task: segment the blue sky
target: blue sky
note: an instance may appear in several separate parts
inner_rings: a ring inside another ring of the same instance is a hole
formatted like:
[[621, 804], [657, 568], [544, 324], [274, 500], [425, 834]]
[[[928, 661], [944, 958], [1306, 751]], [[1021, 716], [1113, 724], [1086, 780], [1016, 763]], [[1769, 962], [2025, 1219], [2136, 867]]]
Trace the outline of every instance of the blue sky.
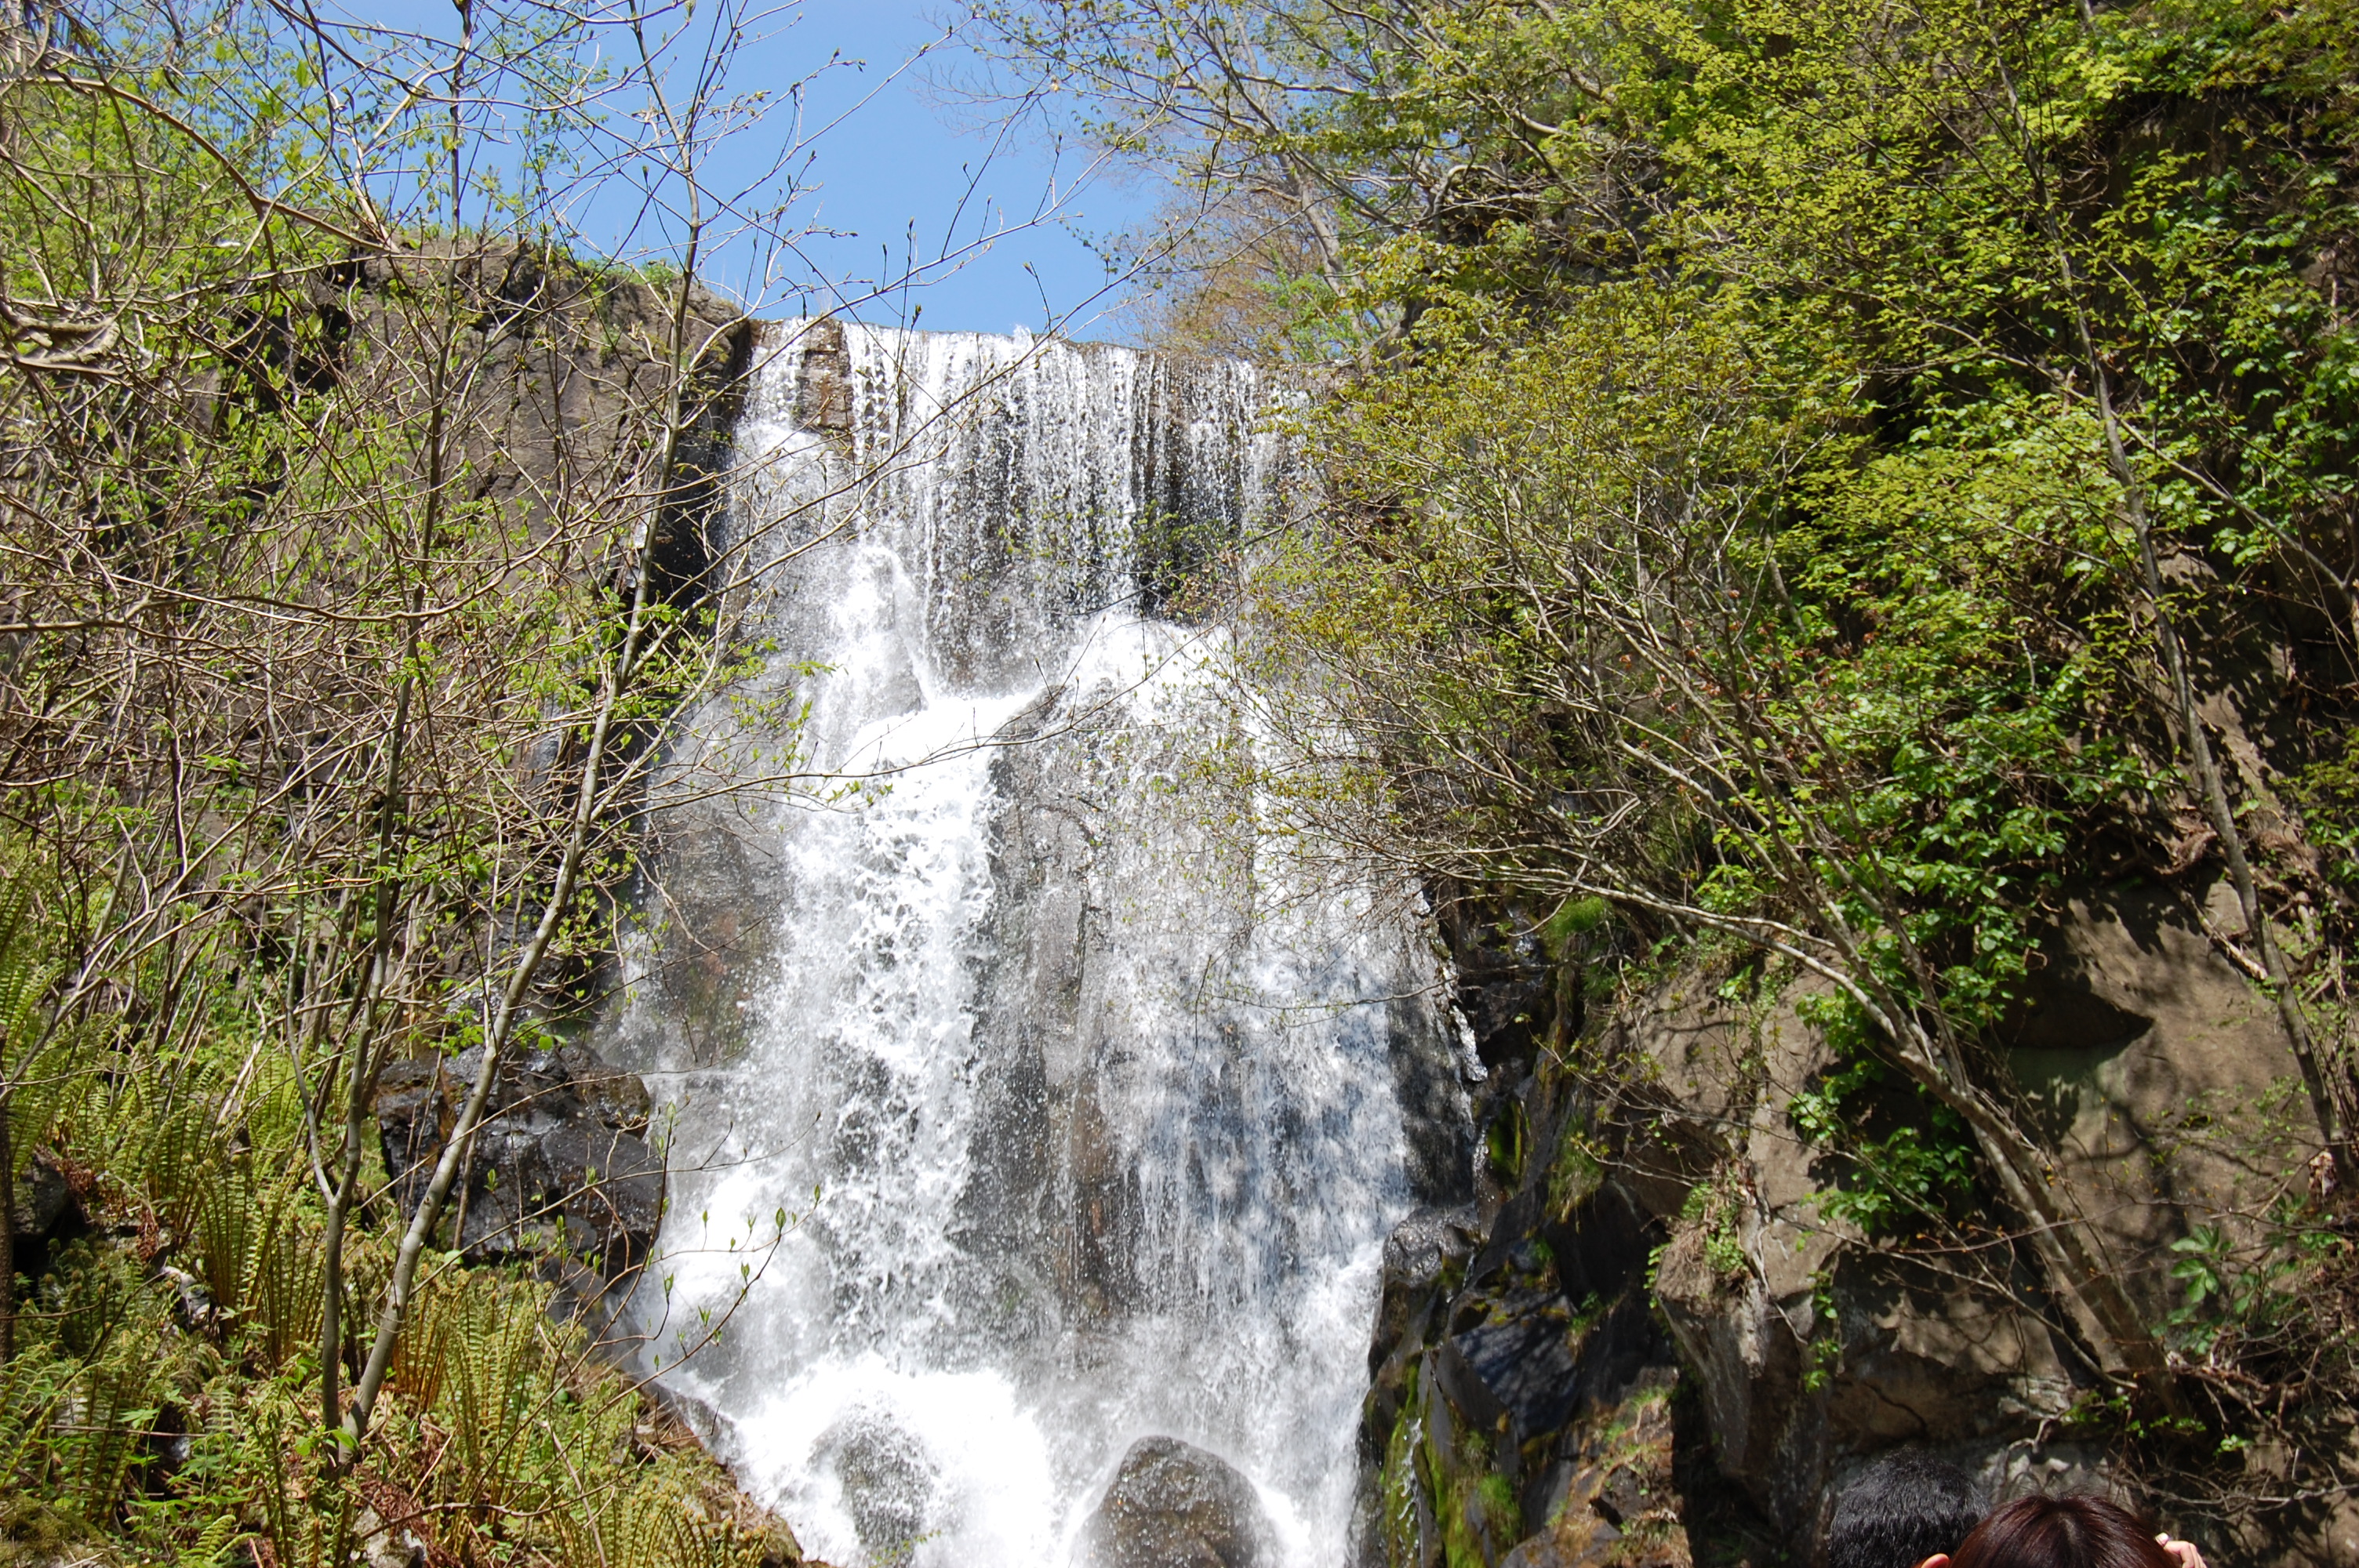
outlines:
[[[730, 191], [764, 175], [796, 132], [783, 95], [803, 82], [803, 134], [826, 126], [793, 166], [799, 194], [785, 229], [823, 228], [766, 273], [752, 244], [741, 242], [704, 257], [698, 270], [711, 282], [772, 316], [843, 307], [818, 280], [853, 280], [855, 291], [905, 272], [913, 237], [920, 261], [963, 251], [955, 264], [925, 266], [922, 286], [853, 307], [866, 320], [998, 332], [1050, 325], [1084, 339], [1119, 336], [1121, 293], [1090, 239], [1115, 235], [1153, 210], [1158, 193], [1135, 178], [1090, 169], [1087, 156], [1058, 151], [1039, 128], [995, 136], [983, 115], [949, 99], [940, 84], [973, 77], [974, 61], [957, 39], [943, 43], [947, 0], [789, 0], [754, 27], [725, 84], [728, 94], [766, 90], [777, 101], [766, 120], [729, 138], [708, 168], [707, 186]], [[646, 214], [628, 180], [603, 185], [571, 214], [582, 243], [633, 261], [668, 254], [673, 247], [660, 223], [632, 225]], [[431, 39], [426, 57], [446, 59], [458, 20], [450, 0], [349, 0], [342, 17]], [[680, 0], [654, 0], [650, 8], [678, 25]], [[625, 51], [628, 38], [610, 27], [599, 48]], [[710, 0], [690, 31], [702, 34], [715, 15]]]
[[[816, 187], [802, 215], [852, 237], [813, 240], [806, 254], [832, 276], [875, 277], [882, 267], [881, 246], [905, 256], [914, 223], [919, 254], [929, 257], [1033, 217], [1054, 192], [1054, 218], [1004, 234], [981, 253], [935, 273], [907, 298], [929, 328], [1001, 331], [1073, 315], [1076, 336], [1103, 336], [1088, 323], [1115, 303], [1103, 261], [1083, 240], [1116, 232], [1152, 206], [1153, 191], [1103, 169], [1092, 176], [1086, 155], [1055, 149], [1038, 129], [998, 139], [927, 83], [960, 75], [964, 62], [954, 40], [892, 81], [894, 70], [943, 33], [938, 10], [918, 0], [807, 0], [791, 20], [749, 49], [738, 76], [739, 86], [800, 79], [836, 53], [866, 64], [827, 70], [810, 87], [804, 121], [815, 125], [846, 114], [816, 145], [809, 173]], [[771, 155], [780, 136], [765, 126], [745, 135], [734, 155], [753, 167]], [[744, 255], [735, 255], [716, 271], [715, 280], [744, 293]], [[861, 309], [871, 319], [895, 319], [902, 308], [898, 298]]]

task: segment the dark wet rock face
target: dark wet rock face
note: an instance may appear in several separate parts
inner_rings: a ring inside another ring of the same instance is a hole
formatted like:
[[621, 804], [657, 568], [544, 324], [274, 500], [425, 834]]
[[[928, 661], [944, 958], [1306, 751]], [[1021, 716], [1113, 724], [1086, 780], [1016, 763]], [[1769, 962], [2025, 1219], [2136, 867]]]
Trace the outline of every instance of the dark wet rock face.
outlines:
[[393, 1193], [405, 1217], [414, 1213], [431, 1177], [435, 1162], [456, 1115], [456, 1098], [443, 1061], [438, 1057], [398, 1060], [387, 1065], [380, 1076], [372, 1108], [378, 1124], [382, 1157], [393, 1181]]
[[1503, 1558], [1501, 1568], [1687, 1568], [1693, 1560], [1675, 1468], [1676, 1433], [1670, 1401], [1676, 1380], [1657, 1375], [1643, 1379], [1567, 1434], [1560, 1455], [1539, 1482], [1535, 1514], [1539, 1528]]
[[[447, 1209], [461, 1249], [471, 1263], [534, 1259], [578, 1301], [594, 1300], [645, 1260], [660, 1227], [666, 1186], [663, 1164], [644, 1139], [649, 1118], [649, 1097], [636, 1076], [610, 1068], [582, 1047], [524, 1054], [503, 1069], [466, 1172]], [[414, 1213], [481, 1065], [479, 1050], [453, 1058], [397, 1062], [382, 1076], [375, 1103], [384, 1158], [403, 1213]]]
[[[1494, 1223], [1523, 1226], [1513, 1246], [1495, 1249], [1442, 1217], [1417, 1216], [1388, 1248], [1375, 1371], [1363, 1433], [1376, 1480], [1358, 1562], [1416, 1568], [1462, 1562], [1530, 1568], [1686, 1568], [1692, 1555], [1676, 1463], [1674, 1406], [1693, 1401], [1673, 1346], [1652, 1314], [1640, 1267], [1613, 1268], [1575, 1248], [1553, 1249], [1545, 1237], [1582, 1228], [1590, 1210], [1613, 1210], [1622, 1200], [1593, 1195], [1567, 1217], [1541, 1218], [1510, 1202]], [[1628, 1238], [1641, 1265], [1649, 1233], [1603, 1218], [1595, 1228]], [[1588, 1278], [1616, 1276], [1609, 1294], [1585, 1287]], [[1578, 1293], [1566, 1288], [1567, 1273], [1585, 1282]]]
[[[1481, 1227], [1471, 1205], [1450, 1210], [1419, 1209], [1403, 1221], [1387, 1240], [1383, 1257], [1376, 1329], [1371, 1346], [1370, 1372], [1380, 1392], [1389, 1387], [1397, 1398], [1404, 1357], [1424, 1345], [1426, 1324], [1448, 1286], [1462, 1271], [1481, 1238]], [[1378, 1400], [1370, 1408], [1382, 1411], [1382, 1422], [1389, 1425], [1391, 1406]]]
[[1461, 1063], [1451, 1041], [1430, 1022], [1418, 1007], [1404, 1000], [1390, 1003], [1390, 1064], [1403, 1126], [1406, 1174], [1410, 1192], [1419, 1203], [1438, 1206], [1465, 1204], [1473, 1195], [1473, 1138]]
[[1218, 1456], [1176, 1439], [1154, 1436], [1133, 1444], [1084, 1531], [1078, 1561], [1086, 1568], [1253, 1568], [1276, 1562], [1269, 1522], [1249, 1481]]
[[1461, 913], [1444, 923], [1459, 968], [1461, 1005], [1490, 1076], [1475, 1098], [1493, 1135], [1469, 1204], [1415, 1212], [1386, 1247], [1361, 1444], [1370, 1479], [1353, 1560], [1370, 1568], [1438, 1568], [1444, 1563], [1685, 1568], [1691, 1552], [1674, 1479], [1673, 1403], [1694, 1399], [1645, 1287], [1647, 1254], [1665, 1238], [1639, 1202], [1592, 1165], [1564, 1156], [1570, 1138], [1591, 1128], [1597, 1108], [1576, 1083], [1540, 1073], [1539, 1044], [1567, 1029], [1562, 989], [1535, 955]]

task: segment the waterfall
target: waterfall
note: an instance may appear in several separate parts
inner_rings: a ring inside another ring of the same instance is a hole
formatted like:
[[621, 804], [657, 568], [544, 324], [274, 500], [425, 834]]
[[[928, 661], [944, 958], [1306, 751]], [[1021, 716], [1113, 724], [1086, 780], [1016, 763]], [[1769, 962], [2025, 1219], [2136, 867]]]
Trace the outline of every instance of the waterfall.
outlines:
[[799, 321], [771, 324], [739, 429], [722, 547], [739, 570], [725, 612], [751, 652], [730, 687], [676, 727], [657, 786], [645, 927], [601, 1048], [649, 1076], [674, 1170], [662, 1245], [634, 1307], [662, 1380], [715, 1415], [723, 1454], [828, 1562], [1035, 1565], [1063, 1563], [1128, 1444], [1160, 1433], [1212, 1450], [1252, 1481], [1285, 1563], [1342, 1563], [1361, 1486], [1355, 1433], [1384, 1239], [1416, 1203], [1463, 1197], [1466, 1140], [1459, 1053], [1429, 938], [1375, 892], [1310, 885], [1255, 832], [1254, 724], [1221, 670], [1228, 643], [1174, 600], [1191, 568], [1281, 523], [1293, 452], [1267, 418], [1282, 394], [1252, 366], [1065, 342]]

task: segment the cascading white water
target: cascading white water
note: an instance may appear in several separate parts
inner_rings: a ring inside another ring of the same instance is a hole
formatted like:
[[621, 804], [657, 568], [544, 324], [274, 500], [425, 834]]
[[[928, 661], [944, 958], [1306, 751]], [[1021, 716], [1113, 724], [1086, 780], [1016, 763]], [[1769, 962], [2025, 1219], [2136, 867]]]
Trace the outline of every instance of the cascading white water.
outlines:
[[[738, 433], [726, 540], [749, 572], [731, 612], [766, 642], [756, 669], [680, 726], [660, 782], [654, 927], [606, 1048], [646, 1072], [669, 1114], [672, 1206], [637, 1308], [667, 1383], [717, 1412], [728, 1457], [829, 1562], [1036, 1565], [1060, 1562], [1129, 1444], [1159, 1433], [1211, 1449], [1254, 1481], [1288, 1563], [1342, 1563], [1358, 1477], [1353, 1442], [1383, 1239], [1436, 1177], [1403, 1116], [1403, 1086], [1451, 1060], [1425, 942], [1363, 895], [1296, 896], [1283, 860], [1249, 830], [1256, 804], [1235, 760], [1254, 737], [1222, 694], [1220, 633], [1157, 616], [1189, 566], [1272, 522], [1286, 487], [1287, 443], [1263, 428], [1272, 393], [1252, 367], [1050, 341], [796, 322], [773, 325]], [[842, 784], [777, 780], [787, 764]]]

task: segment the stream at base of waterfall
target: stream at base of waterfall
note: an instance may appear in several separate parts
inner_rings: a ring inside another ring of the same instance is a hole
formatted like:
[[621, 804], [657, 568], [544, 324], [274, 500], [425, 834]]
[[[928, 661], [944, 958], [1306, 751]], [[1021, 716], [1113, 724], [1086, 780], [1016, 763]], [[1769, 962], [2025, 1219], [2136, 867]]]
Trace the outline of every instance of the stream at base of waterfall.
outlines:
[[765, 326], [714, 546], [732, 580], [720, 606], [748, 657], [739, 679], [674, 727], [657, 782], [639, 931], [625, 946], [625, 992], [597, 1044], [654, 1089], [672, 1173], [663, 1239], [632, 1308], [662, 1382], [712, 1413], [723, 1458], [829, 1563], [1034, 1566], [1104, 1557], [1103, 1497], [1140, 1439], [1179, 1438], [1241, 1472], [1261, 1507], [1250, 1552], [1262, 1565], [1343, 1563], [1363, 1488], [1355, 1437], [1384, 1240], [1414, 1205], [1464, 1197], [1464, 1052], [1414, 901], [1305, 877], [1265, 832], [1253, 710], [1221, 670], [1228, 639], [1172, 602], [1191, 571], [1282, 524], [1291, 460], [1266, 379], [1250, 366], [1068, 343], [797, 321]]

